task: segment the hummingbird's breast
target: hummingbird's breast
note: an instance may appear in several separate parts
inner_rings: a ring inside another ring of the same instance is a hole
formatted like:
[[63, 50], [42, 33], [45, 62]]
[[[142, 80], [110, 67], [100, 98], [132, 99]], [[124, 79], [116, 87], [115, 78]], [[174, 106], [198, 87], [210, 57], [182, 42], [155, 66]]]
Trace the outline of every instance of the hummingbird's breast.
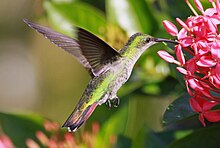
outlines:
[[129, 65], [128, 65], [123, 59], [119, 61], [118, 64], [111, 69], [112, 73], [114, 73], [114, 77], [113, 81], [109, 84], [109, 87], [111, 90], [110, 94], [109, 99], [111, 99], [115, 97], [117, 92], [120, 88], [129, 78], [131, 73], [131, 69]]
[[87, 99], [82, 102], [85, 102], [89, 104], [93, 104], [94, 102], [98, 102], [99, 106], [100, 105], [104, 103], [105, 103], [109, 96], [109, 92], [112, 90], [109, 87], [112, 82], [113, 80], [114, 82], [114, 73], [110, 73], [112, 72], [109, 70], [100, 75], [95, 77], [91, 80], [90, 81], [84, 93], [82, 98], [86, 98]]
[[83, 95], [84, 96], [86, 96], [83, 98], [88, 98], [87, 103], [91, 104], [95, 102], [98, 102], [99, 104], [100, 105], [106, 102], [107, 99], [111, 99], [115, 97], [117, 92], [123, 84], [127, 81], [130, 76], [132, 68], [128, 65], [130, 64], [122, 60], [115, 62], [111, 64], [107, 71], [98, 76], [93, 78], [89, 83]]

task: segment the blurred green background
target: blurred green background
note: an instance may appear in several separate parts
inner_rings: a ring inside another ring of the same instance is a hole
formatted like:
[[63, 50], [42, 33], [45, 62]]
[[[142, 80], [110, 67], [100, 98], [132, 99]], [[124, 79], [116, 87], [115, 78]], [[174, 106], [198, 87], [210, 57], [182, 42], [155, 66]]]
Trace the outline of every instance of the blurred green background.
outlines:
[[[43, 4], [43, 0], [28, 0], [12, 1], [0, 1], [0, 16], [1, 20], [0, 25], [0, 42], [1, 46], [0, 55], [0, 109], [3, 111], [31, 111], [39, 113], [51, 119], [56, 120], [62, 123], [74, 108], [90, 79], [89, 75], [79, 63], [69, 55], [61, 50], [42, 36], [37, 33], [24, 24], [22, 19], [27, 18], [32, 21], [42, 25], [53, 27], [54, 25], [56, 30], [60, 31], [65, 21], [61, 21], [60, 24], [50, 22], [55, 22], [56, 18], [52, 19], [50, 13], [55, 14], [51, 8], [47, 8], [49, 4]], [[157, 18], [157, 14], [151, 14], [154, 12], [162, 14], [165, 13], [152, 10], [151, 6], [156, 6], [159, 1], [148, 1], [146, 7], [145, 5], [140, 8], [137, 6], [141, 14], [136, 14], [136, 11], [126, 8], [128, 4], [135, 5], [141, 5], [141, 0], [140, 3], [132, 1], [128, 3], [124, 0], [119, 2], [113, 1], [94, 1], [84, 0], [82, 4], [77, 3], [77, 7], [84, 7], [80, 5], [85, 5], [93, 9], [105, 19], [104, 22], [110, 31], [106, 34], [100, 32], [102, 38], [106, 39], [116, 48], [121, 48], [131, 34], [141, 31], [159, 37], [168, 37], [162, 26], [163, 17]], [[150, 124], [155, 128], [159, 129], [161, 116], [170, 101], [166, 96], [159, 96], [159, 89], [156, 83], [163, 81], [168, 76], [169, 68], [165, 63], [157, 57], [156, 50], [165, 48], [165, 45], [156, 45], [145, 54], [140, 60], [135, 69], [138, 77], [133, 76], [136, 82], [140, 79], [147, 80], [142, 83], [151, 83], [152, 86], [145, 85], [140, 89], [143, 93], [146, 91], [152, 94], [147, 96], [145, 94], [137, 93], [137, 96], [129, 96], [129, 101], [135, 101], [130, 105], [139, 107], [135, 109], [149, 109], [145, 115], [139, 115], [143, 118], [148, 115], [155, 114], [149, 122], [156, 122], [156, 124]], [[85, 28], [96, 33], [93, 28], [99, 29], [95, 25], [95, 21], [91, 26], [90, 22], [77, 21], [75, 25], [90, 26]], [[75, 13], [78, 18], [83, 20], [87, 19], [85, 14]], [[146, 101], [153, 105], [148, 105], [141, 101]], [[141, 84], [137, 84], [135, 89], [140, 88]], [[113, 43], [118, 37], [119, 43]], [[78, 10], [71, 9], [72, 13]], [[100, 110], [109, 110], [104, 107]], [[122, 103], [128, 101], [128, 100], [122, 100]], [[112, 35], [112, 30], [116, 32]], [[155, 108], [154, 104], [159, 107]], [[118, 15], [116, 18], [114, 15]]]
[[[169, 20], [175, 23], [175, 17], [186, 19], [191, 13], [184, 1], [166, 0], [58, 0], [21, 0], [17, 1], [9, 0], [6, 1], [0, 1], [0, 88], [0, 112], [30, 113], [33, 112], [43, 117], [63, 124], [76, 105], [87, 85], [90, 79], [84, 68], [71, 56], [61, 50], [42, 36], [34, 31], [23, 23], [22, 19], [27, 18], [33, 22], [46, 26], [70, 36], [74, 36], [72, 29], [75, 26], [80, 26], [96, 34], [117, 49], [120, 49], [126, 42], [129, 36], [136, 32], [142, 32], [157, 37], [171, 38], [162, 26], [162, 20]], [[118, 136], [118, 147], [135, 146], [142, 147], [144, 143], [142, 139], [146, 139], [145, 146], [149, 147], [157, 145], [165, 146], [173, 140], [172, 138], [164, 142], [151, 144], [152, 136], [147, 137], [145, 134], [151, 131], [158, 132], [164, 131], [162, 124], [163, 115], [166, 109], [171, 102], [185, 92], [185, 88], [178, 81], [179, 78], [171, 66], [159, 58], [156, 52], [160, 49], [165, 49], [172, 53], [173, 45], [158, 44], [149, 49], [140, 59], [137, 63], [130, 79], [120, 90], [118, 95], [121, 100], [121, 103], [118, 108], [113, 108], [109, 110], [104, 104], [98, 107], [80, 131], [76, 135], [91, 127], [91, 124], [96, 121], [100, 124], [101, 130], [97, 139], [101, 139], [101, 143], [108, 139], [111, 134]]]

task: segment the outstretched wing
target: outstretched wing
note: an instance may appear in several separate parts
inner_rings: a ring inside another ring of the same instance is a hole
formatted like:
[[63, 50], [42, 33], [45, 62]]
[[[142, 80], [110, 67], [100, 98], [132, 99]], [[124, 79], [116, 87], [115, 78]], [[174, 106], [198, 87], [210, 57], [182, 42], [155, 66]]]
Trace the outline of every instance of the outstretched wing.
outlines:
[[83, 56], [81, 51], [80, 46], [77, 40], [74, 39], [59, 33], [54, 31], [51, 29], [47, 27], [42, 26], [31, 22], [26, 19], [22, 20], [29, 26], [38, 32], [42, 34], [47, 38], [53, 43], [59, 47], [60, 47], [73, 56], [83, 65], [92, 77], [93, 77], [93, 75], [91, 71], [91, 67], [89, 63], [85, 57], [86, 56]]
[[102, 40], [96, 36], [89, 32], [81, 28], [77, 28], [78, 30], [78, 41], [65, 35], [59, 33], [47, 27], [42, 26], [31, 22], [26, 19], [22, 20], [29, 26], [34, 29], [38, 32], [42, 34], [47, 38], [53, 43], [59, 47], [60, 47], [75, 57], [86, 69], [92, 77], [97, 76], [98, 76], [104, 71], [108, 68], [108, 64], [115, 61], [120, 55], [117, 51]]
[[82, 50], [82, 54], [85, 56], [92, 68], [92, 71], [95, 76], [99, 75], [101, 73], [107, 69], [105, 68], [108, 68], [108, 64], [115, 61], [120, 55], [116, 50], [99, 38], [91, 33], [81, 28], [78, 28], [78, 38], [81, 50]]

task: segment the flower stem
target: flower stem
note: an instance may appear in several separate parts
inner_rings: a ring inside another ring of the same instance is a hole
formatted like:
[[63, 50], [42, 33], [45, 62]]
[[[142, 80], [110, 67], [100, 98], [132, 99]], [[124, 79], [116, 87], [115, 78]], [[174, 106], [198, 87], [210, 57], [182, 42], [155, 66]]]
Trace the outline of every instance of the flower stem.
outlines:
[[216, 8], [215, 2], [212, 2], [212, 4], [213, 8]]
[[195, 15], [196, 16], [198, 16], [198, 14], [192, 6], [188, 0], [185, 0], [185, 1], [191, 10]]

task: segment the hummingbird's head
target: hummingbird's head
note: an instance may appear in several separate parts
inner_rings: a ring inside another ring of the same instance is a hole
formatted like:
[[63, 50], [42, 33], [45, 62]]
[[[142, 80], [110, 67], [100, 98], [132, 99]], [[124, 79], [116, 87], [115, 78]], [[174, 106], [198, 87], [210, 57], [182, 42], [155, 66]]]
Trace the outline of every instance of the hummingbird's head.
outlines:
[[173, 40], [158, 38], [153, 37], [147, 34], [139, 33], [135, 33], [137, 34], [132, 35], [129, 39], [127, 43], [128, 45], [132, 45], [133, 43], [133, 47], [135, 47], [141, 49], [146, 49], [155, 44], [159, 42], [168, 42], [176, 44], [178, 42], [173, 41]]
[[146, 34], [138, 33], [136, 33], [130, 37], [126, 45], [132, 47], [140, 49], [146, 49], [151, 46], [155, 44], [156, 42], [154, 41], [154, 37], [151, 36]]
[[137, 58], [138, 57], [147, 49], [151, 46], [159, 42], [168, 42], [176, 44], [178, 42], [173, 41], [173, 40], [158, 38], [153, 37], [149, 35], [141, 33], [135, 33], [135, 34], [131, 36], [125, 46], [120, 50], [120, 54], [123, 56], [128, 57], [133, 57]]

